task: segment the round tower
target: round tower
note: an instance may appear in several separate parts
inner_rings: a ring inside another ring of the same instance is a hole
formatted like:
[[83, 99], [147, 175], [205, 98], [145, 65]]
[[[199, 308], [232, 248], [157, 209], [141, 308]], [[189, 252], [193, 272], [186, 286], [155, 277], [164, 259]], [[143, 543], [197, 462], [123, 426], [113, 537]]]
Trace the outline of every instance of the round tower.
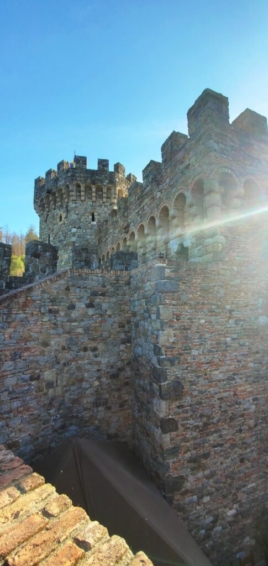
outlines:
[[45, 178], [39, 177], [35, 180], [34, 197], [34, 207], [40, 219], [40, 239], [55, 246], [58, 250], [58, 269], [63, 269], [79, 265], [79, 258], [83, 257], [83, 264], [93, 268], [98, 267], [98, 256], [97, 225], [106, 218], [111, 209], [117, 205], [117, 199], [123, 196], [127, 196], [129, 182], [125, 176], [125, 168], [119, 163], [115, 164], [114, 171], [109, 171], [109, 161], [105, 159], [98, 159], [98, 170], [87, 169], [87, 158], [83, 156], [75, 156], [74, 161], [70, 163], [62, 160], [57, 167], [57, 171], [51, 169], [46, 172]]

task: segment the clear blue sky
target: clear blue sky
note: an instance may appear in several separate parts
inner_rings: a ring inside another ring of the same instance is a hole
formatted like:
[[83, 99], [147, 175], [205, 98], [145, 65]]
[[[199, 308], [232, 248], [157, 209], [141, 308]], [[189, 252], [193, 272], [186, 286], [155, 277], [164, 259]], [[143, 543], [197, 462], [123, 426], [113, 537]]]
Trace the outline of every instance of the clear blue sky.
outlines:
[[204, 88], [211, 88], [229, 97], [231, 121], [247, 107], [268, 116], [268, 0], [3, 0], [0, 4], [0, 96], [1, 100], [0, 173], [0, 226], [8, 226], [11, 231], [25, 231], [30, 223], [38, 227], [38, 219], [32, 207], [34, 179], [56, 165], [62, 159], [71, 160], [75, 150], [78, 155], [87, 155], [89, 168], [96, 168], [97, 158], [109, 158], [111, 170], [115, 162], [119, 161], [140, 179], [142, 170], [150, 159], [160, 160], [160, 146], [173, 129], [187, 133], [186, 112]]

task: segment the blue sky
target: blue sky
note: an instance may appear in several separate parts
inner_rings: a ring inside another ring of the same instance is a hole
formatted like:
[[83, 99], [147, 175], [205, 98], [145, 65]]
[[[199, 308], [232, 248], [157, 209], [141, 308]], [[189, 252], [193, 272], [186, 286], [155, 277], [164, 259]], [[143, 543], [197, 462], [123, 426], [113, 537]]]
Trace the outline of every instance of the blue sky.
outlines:
[[96, 168], [98, 158], [110, 159], [110, 169], [118, 160], [141, 180], [141, 172], [150, 159], [160, 160], [160, 146], [173, 129], [187, 133], [186, 111], [207, 86], [229, 97], [231, 121], [247, 107], [268, 116], [268, 0], [118, 0], [9, 0], [0, 4], [0, 97], [2, 110], [0, 124], [0, 226], [8, 226], [10, 231], [23, 232], [33, 223], [38, 229], [38, 219], [32, 207], [34, 179], [56, 165], [62, 159], [71, 160], [75, 153], [88, 156], [88, 167]]

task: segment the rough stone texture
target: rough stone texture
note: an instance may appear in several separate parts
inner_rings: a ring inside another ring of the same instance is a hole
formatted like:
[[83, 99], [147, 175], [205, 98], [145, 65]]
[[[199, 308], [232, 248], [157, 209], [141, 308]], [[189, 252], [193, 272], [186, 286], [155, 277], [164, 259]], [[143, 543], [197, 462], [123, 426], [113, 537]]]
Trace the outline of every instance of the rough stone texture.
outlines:
[[1, 242], [0, 243], [0, 295], [5, 293], [5, 283], [8, 278], [10, 269], [11, 261], [12, 248], [11, 245], [5, 244]]
[[38, 240], [33, 240], [26, 244], [25, 271], [25, 276], [32, 280], [36, 281], [56, 272], [57, 270], [57, 260], [58, 256], [57, 249], [49, 243], [45, 243]]
[[23, 463], [1, 444], [0, 449], [0, 478], [5, 477], [5, 481], [0, 484], [0, 565], [11, 566], [39, 566], [69, 566], [90, 564], [104, 566], [118, 565], [123, 566], [153, 565], [143, 552], [139, 552], [134, 556], [125, 541], [117, 536], [109, 537], [107, 529], [95, 521], [91, 522], [85, 511], [80, 508], [72, 506], [70, 500], [64, 495], [57, 495], [54, 488], [48, 484], [44, 485], [44, 479], [37, 474], [33, 473], [31, 468], [24, 466], [23, 477], [19, 481], [11, 475], [9, 470], [19, 467], [23, 468]]
[[[268, 142], [266, 118], [248, 109], [229, 124], [228, 98], [207, 88], [188, 111], [189, 136], [174, 131], [162, 145], [162, 162], [150, 161], [143, 171], [143, 184], [117, 163], [111, 173], [107, 160], [98, 160], [98, 171], [87, 169], [86, 157], [76, 156], [75, 163], [59, 162], [58, 171], [50, 170], [35, 182], [35, 208], [40, 216], [41, 238], [59, 249], [58, 270], [73, 266], [79, 268], [0, 299], [1, 391], [2, 404], [0, 438], [24, 456], [44, 450], [73, 434], [101, 435], [126, 439], [132, 444], [157, 484], [187, 524], [191, 533], [214, 562], [225, 563], [239, 551], [246, 550], [253, 544], [252, 520], [266, 496], [267, 452], [267, 361], [268, 304], [267, 293], [268, 227]], [[102, 270], [89, 271], [88, 267], [98, 267]]]
[[84, 435], [113, 438], [119, 437], [130, 440], [131, 433], [130, 386], [130, 347], [129, 274], [112, 272], [106, 275], [99, 272], [73, 270], [8, 295], [2, 299], [0, 312], [1, 372], [1, 440], [26, 459], [56, 445], [59, 441], [74, 435]]

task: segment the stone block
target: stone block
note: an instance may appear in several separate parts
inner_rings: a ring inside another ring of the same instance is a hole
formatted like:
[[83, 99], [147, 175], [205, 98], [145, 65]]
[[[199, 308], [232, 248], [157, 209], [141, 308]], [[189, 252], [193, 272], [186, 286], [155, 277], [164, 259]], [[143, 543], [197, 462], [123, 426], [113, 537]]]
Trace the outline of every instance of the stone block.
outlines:
[[162, 319], [160, 320], [165, 320], [167, 321], [172, 319], [172, 308], [171, 306], [161, 305], [157, 307], [157, 315], [156, 313], [157, 318]]
[[163, 434], [165, 434], [179, 430], [178, 429], [178, 424], [176, 419], [172, 418], [162, 418], [160, 422], [160, 427]]
[[173, 379], [173, 380], [159, 385], [159, 394], [161, 399], [166, 400], [176, 400], [181, 398], [183, 394], [183, 385], [180, 380], [176, 379]]
[[178, 292], [178, 282], [173, 280], [160, 280], [162, 281], [157, 281], [156, 284], [155, 289], [157, 293], [174, 293]]
[[163, 483], [164, 489], [167, 494], [172, 494], [176, 491], [181, 491], [185, 482], [185, 477], [182, 475], [173, 476], [169, 475], [171, 476], [166, 476], [163, 481]]
[[[165, 278], [165, 265], [161, 264], [157, 265], [155, 265], [151, 270], [151, 281], [155, 281], [164, 280]], [[161, 292], [160, 290], [159, 292]]]
[[173, 331], [171, 328], [168, 328], [168, 329], [161, 331], [158, 332], [158, 343], [162, 346], [170, 345], [174, 340], [174, 336]]

